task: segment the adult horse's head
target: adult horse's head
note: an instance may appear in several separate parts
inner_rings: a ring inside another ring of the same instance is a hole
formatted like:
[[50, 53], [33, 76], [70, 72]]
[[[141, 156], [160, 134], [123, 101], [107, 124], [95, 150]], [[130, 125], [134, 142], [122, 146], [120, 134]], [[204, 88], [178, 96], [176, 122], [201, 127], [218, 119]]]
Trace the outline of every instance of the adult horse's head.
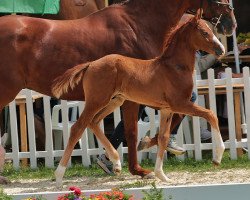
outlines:
[[199, 9], [195, 17], [191, 19], [192, 26], [191, 27], [192, 31], [190, 31], [191, 35], [192, 43], [194, 46], [195, 50], [202, 50], [207, 52], [211, 54], [213, 54], [217, 56], [221, 56], [225, 54], [225, 49], [221, 42], [220, 42], [209, 27], [204, 20], [201, 19], [202, 11], [203, 10]]
[[232, 35], [233, 31], [236, 29], [237, 25], [235, 17], [233, 10], [234, 10], [230, 3], [229, 4], [229, 0], [190, 0], [191, 2], [189, 3], [193, 6], [190, 9], [202, 7], [204, 11], [204, 13], [203, 18], [209, 21], [216, 26], [218, 33], [226, 35]]

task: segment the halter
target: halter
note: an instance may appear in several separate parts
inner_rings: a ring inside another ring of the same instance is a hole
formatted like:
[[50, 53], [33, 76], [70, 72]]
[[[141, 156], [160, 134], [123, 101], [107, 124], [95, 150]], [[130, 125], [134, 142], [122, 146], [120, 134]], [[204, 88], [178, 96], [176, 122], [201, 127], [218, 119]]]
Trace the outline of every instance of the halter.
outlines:
[[[232, 11], [235, 9], [230, 5], [232, 4], [228, 3], [220, 2], [216, 0], [210, 0], [210, 4], [214, 3], [215, 4], [218, 6], [223, 6], [228, 7], [229, 10]], [[216, 29], [217, 26], [220, 22], [220, 20], [222, 16], [222, 15], [221, 13], [219, 17], [216, 17], [212, 18], [210, 22], [214, 25], [214, 29]], [[200, 0], [202, 1], [204, 0]]]
[[[234, 10], [233, 6], [229, 3], [226, 3], [215, 0], [209, 0], [207, 1], [211, 4], [216, 4], [218, 6], [223, 6], [228, 7], [229, 10], [232, 11]], [[202, 18], [208, 21], [216, 27], [220, 22], [220, 20], [222, 16], [222, 13], [219, 17], [207, 18]], [[193, 14], [197, 13], [193, 10], [190, 10], [186, 13]], [[201, 0], [200, 3], [200, 8], [204, 7], [203, 6], [203, 0]]]

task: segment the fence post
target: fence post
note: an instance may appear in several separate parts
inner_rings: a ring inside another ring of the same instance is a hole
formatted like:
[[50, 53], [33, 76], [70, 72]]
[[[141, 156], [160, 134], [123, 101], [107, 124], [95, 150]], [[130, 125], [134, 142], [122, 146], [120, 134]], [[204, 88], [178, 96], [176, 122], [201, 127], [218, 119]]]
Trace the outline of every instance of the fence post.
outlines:
[[53, 146], [53, 141], [52, 124], [51, 116], [50, 99], [52, 99], [48, 96], [44, 96], [43, 98], [44, 112], [45, 129], [46, 137], [45, 146], [45, 150], [47, 154], [47, 155], [45, 158], [45, 163], [46, 167], [54, 168], [54, 161]]
[[[216, 102], [215, 84], [214, 81], [214, 70], [212, 69], [208, 69], [208, 78], [209, 94], [209, 104], [210, 110], [211, 110], [215, 113], [217, 113]], [[216, 152], [215, 147], [215, 138], [214, 133], [215, 135], [215, 131], [211, 126], [212, 134], [212, 139], [213, 155], [213, 159], [215, 159]]]
[[[198, 160], [202, 160], [201, 142], [200, 127], [200, 118], [196, 116], [194, 116], [193, 119], [193, 132], [194, 136], [192, 137], [194, 137], [195, 159]], [[195, 103], [197, 104], [198, 102], [198, 98], [197, 81], [196, 76], [193, 77], [194, 81], [193, 80], [194, 84], [194, 89], [193, 89], [196, 94], [197, 94], [197, 98]]]
[[243, 70], [243, 76], [244, 86], [245, 102], [245, 109], [247, 129], [247, 143], [248, 153], [248, 157], [250, 160], [250, 155], [249, 151], [250, 147], [250, 88], [249, 73], [249, 69], [248, 67], [244, 67]]
[[[81, 138], [81, 145], [80, 145], [82, 153], [82, 163], [85, 167], [89, 167], [91, 164], [90, 156], [88, 152], [89, 148], [88, 136], [87, 129], [88, 128], [86, 128]], [[84, 108], [85, 102], [80, 102], [79, 105], [79, 116], [82, 113]]]
[[15, 169], [19, 169], [19, 143], [18, 134], [17, 123], [16, 106], [15, 100], [9, 104], [10, 113], [10, 117], [11, 133], [12, 147], [12, 151], [13, 165]]
[[26, 100], [27, 119], [28, 133], [29, 143], [30, 161], [30, 167], [33, 168], [37, 168], [36, 150], [35, 130], [34, 119], [33, 101], [32, 96], [32, 91], [30, 90], [25, 90]]
[[234, 106], [233, 91], [232, 76], [232, 72], [231, 68], [226, 68], [226, 91], [227, 99], [228, 117], [229, 134], [230, 146], [230, 155], [231, 159], [237, 159], [236, 142], [235, 122]]
[[[68, 141], [70, 132], [69, 123], [68, 114], [68, 110], [67, 101], [63, 100], [61, 101], [62, 111], [61, 109], [62, 113], [62, 117], [63, 131], [63, 137], [64, 147], [64, 151], [65, 151]], [[71, 166], [71, 159], [70, 157], [68, 164], [68, 166]]]

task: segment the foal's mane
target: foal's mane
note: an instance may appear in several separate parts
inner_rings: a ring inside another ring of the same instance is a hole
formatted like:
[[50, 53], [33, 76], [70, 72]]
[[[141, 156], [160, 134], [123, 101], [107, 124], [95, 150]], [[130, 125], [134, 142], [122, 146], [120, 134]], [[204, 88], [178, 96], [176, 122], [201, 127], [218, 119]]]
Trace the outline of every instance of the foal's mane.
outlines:
[[177, 36], [183, 33], [183, 32], [186, 28], [188, 26], [193, 23], [194, 23], [194, 18], [192, 18], [183, 24], [173, 28], [166, 36], [167, 37], [164, 37], [168, 39], [165, 39], [164, 46], [164, 50], [168, 48], [172, 43], [176, 37]]

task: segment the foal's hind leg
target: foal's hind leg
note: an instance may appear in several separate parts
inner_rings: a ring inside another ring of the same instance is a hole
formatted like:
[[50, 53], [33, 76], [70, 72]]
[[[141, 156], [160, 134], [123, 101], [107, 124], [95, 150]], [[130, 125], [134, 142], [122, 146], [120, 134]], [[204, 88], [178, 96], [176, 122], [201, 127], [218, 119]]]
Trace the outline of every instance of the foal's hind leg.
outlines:
[[167, 110], [161, 110], [160, 130], [159, 132], [158, 139], [158, 146], [157, 157], [155, 167], [155, 176], [159, 178], [161, 180], [165, 182], [169, 181], [169, 178], [164, 174], [163, 167], [163, 160], [166, 147], [169, 141], [170, 133], [170, 127], [172, 119], [172, 116], [173, 114]]
[[109, 158], [113, 164], [113, 171], [116, 173], [120, 173], [121, 169], [121, 164], [118, 152], [114, 148], [101, 129], [99, 125], [101, 120], [111, 113], [118, 107], [122, 105], [124, 101], [124, 98], [120, 96], [118, 96], [111, 100], [108, 105], [104, 108], [96, 115], [92, 121], [89, 126], [93, 131], [95, 135], [101, 142], [105, 148], [105, 149], [108, 154]]
[[214, 113], [210, 110], [197, 105], [190, 102], [188, 102], [188, 103], [180, 105], [180, 104], [177, 106], [172, 108], [173, 111], [176, 112], [186, 114], [186, 115], [197, 116], [205, 118], [210, 124], [215, 131], [215, 133], [214, 138], [215, 136], [216, 153], [215, 157], [213, 161], [216, 165], [220, 164], [222, 159], [223, 153], [225, 149], [225, 146], [222, 139], [220, 132], [218, 123], [218, 119]]
[[96, 114], [97, 113], [98, 113], [101, 108], [101, 106], [93, 104], [90, 104], [86, 102], [85, 107], [82, 113], [76, 123], [71, 127], [70, 136], [65, 150], [63, 156], [60, 161], [59, 165], [56, 170], [55, 173], [56, 180], [57, 186], [61, 186], [62, 184], [62, 179], [64, 175], [66, 168], [68, 162], [76, 143], [78, 142], [87, 126], [87, 124], [88, 126]]

